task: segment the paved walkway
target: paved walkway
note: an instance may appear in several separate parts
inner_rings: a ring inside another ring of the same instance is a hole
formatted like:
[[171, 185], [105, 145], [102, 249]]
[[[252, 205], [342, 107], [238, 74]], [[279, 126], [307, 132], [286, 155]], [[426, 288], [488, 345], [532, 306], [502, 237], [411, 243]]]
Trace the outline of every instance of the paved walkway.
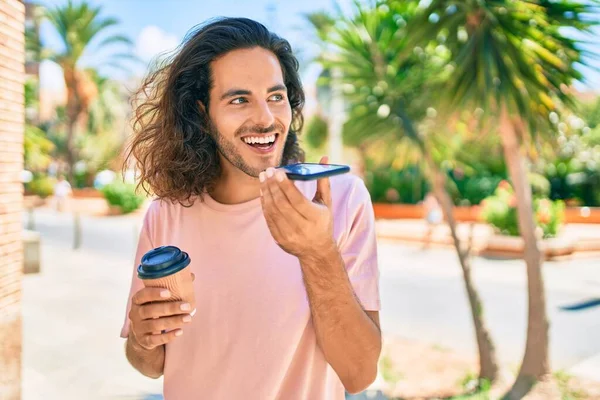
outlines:
[[144, 377], [132, 368], [124, 357], [123, 341], [119, 334], [124, 315], [124, 301], [128, 295], [134, 244], [133, 219], [128, 222], [133, 229], [113, 231], [114, 225], [110, 219], [94, 219], [94, 229], [113, 239], [99, 243], [87, 234], [89, 225], [83, 224], [83, 241], [81, 251], [70, 250], [71, 240], [64, 241], [64, 237], [70, 237], [71, 231], [65, 228], [69, 215], [51, 216], [38, 223], [43, 232], [42, 261], [42, 273], [25, 276], [23, 284], [23, 323], [24, 341], [23, 400], [112, 399], [152, 399], [151, 395], [162, 393], [162, 380], [154, 380]]
[[580, 362], [574, 366], [567, 371], [575, 376], [576, 376], [600, 382], [600, 353], [595, 355]]

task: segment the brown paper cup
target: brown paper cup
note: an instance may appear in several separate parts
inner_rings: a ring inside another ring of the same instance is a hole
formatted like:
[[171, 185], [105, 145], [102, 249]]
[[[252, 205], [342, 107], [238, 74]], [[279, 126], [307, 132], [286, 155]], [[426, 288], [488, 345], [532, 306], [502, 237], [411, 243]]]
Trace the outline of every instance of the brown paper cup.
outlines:
[[172, 296], [164, 301], [182, 301], [187, 302], [191, 305], [191, 309], [194, 313], [196, 308], [192, 277], [189, 268], [187, 267], [182, 270], [174, 274], [164, 277], [156, 279], [142, 279], [143, 282], [146, 287], [156, 287], [168, 289]]
[[141, 258], [141, 263], [138, 267], [138, 276], [142, 281], [146, 287], [155, 287], [167, 289], [171, 292], [171, 296], [163, 301], [181, 301], [189, 303], [191, 307], [190, 315], [194, 315], [196, 311], [196, 307], [192, 277], [190, 268], [188, 267], [191, 261], [188, 254], [173, 246], [162, 246], [149, 251]]

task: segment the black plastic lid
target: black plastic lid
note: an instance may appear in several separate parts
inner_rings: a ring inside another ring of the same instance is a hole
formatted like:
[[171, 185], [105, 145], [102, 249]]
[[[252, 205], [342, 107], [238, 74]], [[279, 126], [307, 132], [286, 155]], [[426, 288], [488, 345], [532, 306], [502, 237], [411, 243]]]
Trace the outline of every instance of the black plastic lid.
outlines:
[[178, 272], [190, 264], [190, 259], [187, 253], [183, 252], [178, 248], [174, 246], [161, 246], [146, 253], [141, 259], [141, 263], [138, 267], [138, 277], [142, 279], [158, 279]]

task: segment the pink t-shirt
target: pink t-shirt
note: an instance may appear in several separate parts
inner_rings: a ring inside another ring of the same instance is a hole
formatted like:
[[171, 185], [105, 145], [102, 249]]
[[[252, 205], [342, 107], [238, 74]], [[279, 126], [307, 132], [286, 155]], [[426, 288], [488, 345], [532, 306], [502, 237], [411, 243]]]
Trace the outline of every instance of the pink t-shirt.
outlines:
[[[197, 311], [191, 322], [184, 326], [184, 334], [167, 345], [164, 369], [164, 395], [166, 400], [209, 399], [213, 400], [246, 399], [311, 399], [344, 399], [344, 387], [332, 367], [327, 363], [317, 341], [298, 259], [286, 253], [275, 243], [265, 222], [259, 198], [238, 205], [224, 205], [205, 195], [204, 202], [197, 201], [189, 208], [166, 201], [154, 200], [146, 214], [136, 256], [136, 267], [145, 252], [162, 245], [175, 245], [190, 254], [196, 297]], [[334, 219], [334, 235], [344, 260], [351, 283], [357, 296], [365, 310], [376, 311], [380, 309], [378, 283], [379, 277], [373, 212], [369, 194], [361, 179], [348, 174], [331, 178]], [[307, 198], [313, 199], [317, 182], [297, 182], [297, 186]], [[144, 286], [134, 270], [130, 297]], [[129, 323], [127, 316], [120, 336], [128, 337]]]

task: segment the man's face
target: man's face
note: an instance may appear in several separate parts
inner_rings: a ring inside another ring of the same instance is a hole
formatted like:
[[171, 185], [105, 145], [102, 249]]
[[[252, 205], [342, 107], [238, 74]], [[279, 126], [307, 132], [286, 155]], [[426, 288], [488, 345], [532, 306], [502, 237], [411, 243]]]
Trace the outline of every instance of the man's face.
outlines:
[[292, 118], [292, 114], [280, 64], [276, 56], [269, 51], [259, 47], [248, 49], [242, 49], [229, 52], [211, 64], [213, 86], [210, 93], [209, 116], [214, 129], [212, 130], [220, 152], [223, 168], [228, 170], [232, 166], [255, 178], [267, 168], [280, 166], [285, 143]]

